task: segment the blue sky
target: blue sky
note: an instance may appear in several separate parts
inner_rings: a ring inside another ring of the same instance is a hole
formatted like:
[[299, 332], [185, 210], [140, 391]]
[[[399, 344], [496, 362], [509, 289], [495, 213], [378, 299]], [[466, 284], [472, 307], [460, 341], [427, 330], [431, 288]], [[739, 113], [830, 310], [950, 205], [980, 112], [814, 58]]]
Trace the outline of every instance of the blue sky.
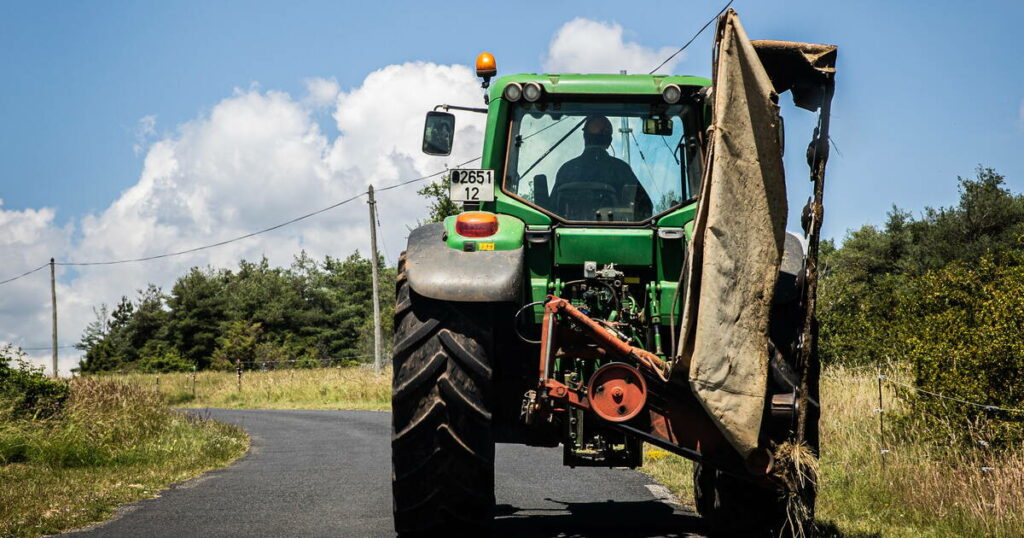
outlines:
[[[0, 23], [0, 62], [6, 75], [0, 89], [0, 194], [7, 209], [56, 205], [59, 223], [105, 207], [122, 190], [136, 183], [143, 159], [133, 151], [138, 119], [153, 114], [158, 134], [192, 118], [237, 88], [253, 84], [297, 94], [308, 77], [335, 77], [343, 88], [357, 84], [366, 74], [382, 66], [412, 60], [468, 64], [478, 50], [493, 50], [503, 73], [539, 70], [545, 49], [557, 28], [575, 16], [620, 23], [631, 39], [653, 48], [680, 43], [721, 6], [720, 2], [581, 3], [521, 2], [512, 10], [505, 3], [447, 2], [427, 9], [425, 4], [381, 2], [166, 2], [29, 2], [5, 5]], [[892, 202], [913, 210], [955, 200], [955, 175], [968, 175], [979, 162], [999, 169], [1019, 191], [1024, 185], [1024, 118], [1024, 63], [1019, 31], [1023, 3], [905, 2], [735, 2], [750, 35], [840, 44], [840, 74], [833, 133], [841, 154], [835, 157], [831, 194], [842, 193], [842, 200], [831, 200], [828, 231], [834, 235], [863, 222], [878, 222]], [[680, 70], [692, 74], [708, 73], [709, 31], [690, 48]]]
[[[219, 240], [284, 220], [347, 196], [366, 183], [385, 183], [435, 170], [447, 161], [420, 156], [416, 145], [423, 111], [440, 101], [477, 105], [480, 97], [467, 67], [480, 50], [495, 53], [500, 73], [540, 71], [550, 65], [600, 65], [609, 59], [584, 57], [606, 40], [639, 70], [689, 38], [725, 2], [521, 2], [514, 3], [280, 2], [4, 2], [0, 8], [0, 209], [0, 278], [29, 269], [50, 258], [132, 257]], [[738, 2], [733, 3], [751, 37], [834, 43], [841, 46], [832, 133], [837, 148], [830, 162], [824, 234], [837, 238], [865, 223], [880, 223], [893, 203], [912, 211], [957, 201], [956, 175], [970, 176], [978, 163], [998, 169], [1016, 192], [1024, 191], [1024, 57], [1019, 25], [1024, 16], [1023, 2]], [[96, 303], [113, 301], [150, 281], [165, 286], [191, 264], [229, 266], [240, 257], [268, 256], [282, 264], [300, 249], [342, 256], [356, 247], [366, 252], [365, 206], [310, 219], [308, 226], [202, 256], [101, 270], [62, 271], [58, 276], [67, 310], [65, 335], [73, 343]], [[0, 339], [30, 345], [47, 339], [46, 285], [42, 272], [7, 286], [0, 295]], [[424, 212], [415, 195], [394, 190], [382, 204], [385, 249], [393, 260], [410, 226]], [[800, 205], [808, 188], [801, 159], [813, 118], [785, 106], [792, 205]], [[677, 74], [709, 75], [711, 31], [707, 31], [672, 67]], [[479, 125], [461, 117], [456, 154], [479, 152]], [[565, 56], [553, 41], [562, 36], [585, 56]]]

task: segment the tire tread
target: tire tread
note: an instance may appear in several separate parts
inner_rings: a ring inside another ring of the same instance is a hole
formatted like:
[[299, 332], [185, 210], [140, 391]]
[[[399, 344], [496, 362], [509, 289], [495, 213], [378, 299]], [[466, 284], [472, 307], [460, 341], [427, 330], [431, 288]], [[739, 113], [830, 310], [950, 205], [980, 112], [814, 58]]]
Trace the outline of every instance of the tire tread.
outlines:
[[419, 296], [408, 287], [404, 253], [400, 258], [396, 282], [395, 343], [393, 355], [392, 429], [392, 476], [395, 528], [400, 536], [448, 534], [454, 529], [475, 534], [485, 534], [494, 516], [494, 450], [491, 403], [492, 368], [489, 360], [492, 342], [486, 306], [446, 303]]

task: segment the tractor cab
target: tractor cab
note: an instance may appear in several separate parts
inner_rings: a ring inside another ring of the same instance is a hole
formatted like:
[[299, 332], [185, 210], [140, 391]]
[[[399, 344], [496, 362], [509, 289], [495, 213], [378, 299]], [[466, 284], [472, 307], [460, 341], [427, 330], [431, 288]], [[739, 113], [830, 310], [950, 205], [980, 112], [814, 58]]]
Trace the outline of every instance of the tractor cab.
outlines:
[[[696, 200], [702, 177], [703, 133], [710, 119], [705, 103], [707, 78], [651, 75], [545, 75], [525, 74], [502, 77], [489, 87], [488, 109], [442, 106], [449, 109], [488, 112], [487, 137], [483, 159], [486, 168], [496, 173], [494, 189], [475, 190], [454, 176], [451, 197], [476, 209], [514, 213], [528, 224], [563, 226], [655, 226], [658, 219]], [[445, 155], [450, 151], [455, 118], [450, 112], [429, 112], [424, 137], [424, 147], [428, 154]]]

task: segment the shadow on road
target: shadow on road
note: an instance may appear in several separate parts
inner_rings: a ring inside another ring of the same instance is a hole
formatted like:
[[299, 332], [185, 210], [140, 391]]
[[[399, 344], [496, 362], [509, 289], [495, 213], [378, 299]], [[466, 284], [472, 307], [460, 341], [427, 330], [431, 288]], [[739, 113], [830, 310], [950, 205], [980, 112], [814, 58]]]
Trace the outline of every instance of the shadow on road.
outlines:
[[683, 513], [675, 510], [669, 505], [656, 500], [623, 502], [614, 501], [571, 503], [550, 499], [545, 500], [563, 505], [558, 508], [527, 508], [503, 504], [497, 505], [494, 529], [494, 535], [501, 537], [608, 537], [637, 538], [699, 536], [704, 530], [698, 515]]
[[[662, 502], [656, 500], [623, 502], [614, 501], [570, 503], [548, 498], [544, 500], [562, 505], [557, 508], [527, 508], [504, 504], [497, 505], [494, 529], [494, 537], [584, 538], [614, 537], [618, 538], [699, 537], [706, 533], [700, 517], [692, 513], [681, 512]], [[844, 533], [832, 521], [817, 521], [817, 536], [824, 538], [882, 538], [882, 534], [862, 532]]]

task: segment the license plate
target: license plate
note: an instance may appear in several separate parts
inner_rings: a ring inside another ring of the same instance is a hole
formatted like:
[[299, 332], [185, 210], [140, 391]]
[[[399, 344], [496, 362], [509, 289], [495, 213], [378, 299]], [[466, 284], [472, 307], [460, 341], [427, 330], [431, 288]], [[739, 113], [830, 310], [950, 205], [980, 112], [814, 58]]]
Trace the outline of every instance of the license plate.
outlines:
[[494, 171], [487, 169], [456, 169], [451, 172], [449, 199], [454, 202], [489, 202], [494, 200]]

